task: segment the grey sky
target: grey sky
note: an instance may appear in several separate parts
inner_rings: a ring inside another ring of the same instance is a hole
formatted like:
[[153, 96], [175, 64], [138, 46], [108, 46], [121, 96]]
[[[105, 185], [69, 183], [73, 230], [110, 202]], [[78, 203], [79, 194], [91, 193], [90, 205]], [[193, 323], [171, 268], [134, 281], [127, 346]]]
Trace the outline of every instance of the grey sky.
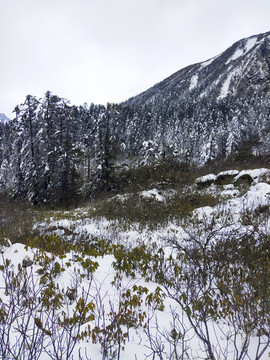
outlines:
[[16, 105], [24, 101], [28, 93], [41, 98], [47, 90], [70, 100], [72, 104], [118, 102], [122, 101], [145, 90], [181, 68], [190, 64], [203, 61], [220, 53], [236, 41], [242, 38], [270, 30], [270, 0], [82, 0], [0, 0], [0, 111], [9, 116]]

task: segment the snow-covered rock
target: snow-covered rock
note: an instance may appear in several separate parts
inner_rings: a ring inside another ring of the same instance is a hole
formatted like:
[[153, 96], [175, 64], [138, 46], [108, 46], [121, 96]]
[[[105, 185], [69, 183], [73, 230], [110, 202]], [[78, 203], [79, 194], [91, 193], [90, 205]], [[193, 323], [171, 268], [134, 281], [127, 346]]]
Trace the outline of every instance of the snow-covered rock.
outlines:
[[217, 174], [217, 176], [215, 182], [216, 184], [221, 185], [225, 183], [233, 181], [233, 180], [239, 173], [239, 171], [237, 170], [229, 170], [227, 171], [223, 171]]
[[242, 181], [247, 182], [250, 184], [254, 181], [255, 182], [266, 180], [270, 181], [270, 170], [266, 168], [259, 168], [261, 169], [245, 170], [241, 171], [235, 178], [235, 183], [240, 182]]
[[209, 186], [214, 183], [217, 177], [217, 176], [213, 174], [209, 174], [198, 178], [195, 180], [195, 184], [200, 187], [204, 187]]

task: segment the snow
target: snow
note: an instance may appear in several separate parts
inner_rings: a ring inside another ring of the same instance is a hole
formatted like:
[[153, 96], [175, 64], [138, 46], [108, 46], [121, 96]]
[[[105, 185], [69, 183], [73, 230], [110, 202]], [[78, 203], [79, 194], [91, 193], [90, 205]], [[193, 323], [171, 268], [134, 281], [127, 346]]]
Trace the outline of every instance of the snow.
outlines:
[[198, 82], [198, 74], [196, 74], [192, 76], [190, 82], [189, 88], [190, 92], [192, 90], [197, 86]]
[[157, 146], [157, 143], [151, 140], [147, 140], [149, 141], [143, 141], [142, 143], [142, 147], [145, 149], [149, 149], [150, 147], [152, 151], [153, 148], [151, 147], [156, 146]]
[[0, 123], [5, 124], [9, 122], [10, 120], [4, 113], [0, 113]]
[[118, 202], [123, 203], [130, 198], [130, 195], [128, 194], [119, 194], [107, 200], [109, 202], [114, 201]]
[[[217, 174], [218, 175], [213, 174], [209, 174], [198, 178], [195, 180], [195, 184], [211, 183], [216, 181], [219, 178], [225, 176], [223, 177], [230, 176], [230, 177], [232, 176], [234, 177], [239, 174], [239, 171], [237, 170], [229, 170], [227, 171], [223, 171]], [[225, 189], [228, 190], [230, 189]], [[231, 186], [233, 186], [232, 184]], [[230, 190], [232, 190], [231, 188]]]
[[69, 228], [70, 224], [70, 221], [67, 219], [62, 219], [58, 221], [57, 222], [56, 226], [58, 227], [62, 227]]
[[212, 174], [208, 174], [208, 175], [203, 176], [196, 179], [195, 182], [196, 184], [200, 183], [204, 183], [210, 181], [215, 181], [216, 179], [216, 175]]
[[201, 68], [203, 68], [209, 65], [217, 58], [219, 57], [217, 56], [214, 57], [209, 59], [204, 62], [201, 63]]
[[254, 37], [252, 37], [248, 39], [247, 40], [245, 47], [245, 52], [247, 52], [251, 50], [257, 42], [257, 40], [258, 40], [256, 36]]
[[[110, 323], [110, 317], [109, 313], [117, 310], [122, 295], [127, 289], [131, 289], [134, 285], [145, 287], [153, 294], [157, 285], [152, 282], [146, 282], [141, 278], [136, 278], [132, 279], [123, 275], [121, 282], [121, 289], [111, 284], [115, 279], [116, 272], [112, 265], [114, 260], [113, 256], [107, 255], [96, 259], [99, 265], [98, 269], [94, 272], [94, 276], [91, 287], [91, 298], [95, 305], [95, 312], [99, 314], [101, 322]], [[190, 352], [194, 357], [198, 356], [202, 356], [200, 344], [193, 331], [187, 325], [187, 319], [175, 302], [167, 297], [164, 302], [165, 307], [163, 311], [156, 309], [154, 312], [148, 305], [143, 305], [142, 309], [149, 318], [148, 326], [154, 339], [162, 344], [165, 358], [169, 358], [170, 350], [166, 337], [162, 333], [169, 333], [173, 327], [173, 313], [176, 312], [181, 320], [181, 326], [187, 331], [185, 340], [189, 340], [189, 346]], [[128, 332], [129, 332], [128, 338], [123, 350], [121, 350], [120, 357], [121, 360], [139, 359], [143, 360], [148, 358], [152, 358], [149, 340], [147, 333], [147, 327], [145, 330], [131, 327]], [[74, 360], [79, 360], [79, 351], [83, 354], [87, 354], [89, 360], [101, 360], [103, 357], [99, 344], [93, 344], [87, 341], [80, 341], [76, 346], [74, 350]], [[5, 250], [5, 257], [11, 260], [15, 266], [21, 263], [23, 254], [33, 258], [33, 254], [30, 250], [26, 251], [21, 244], [15, 244]], [[69, 270], [60, 275], [57, 281], [59, 288], [67, 287], [70, 283], [74, 269]], [[212, 337], [216, 336], [221, 331], [213, 322], [209, 329]], [[46, 354], [42, 354], [42, 360], [47, 360], [51, 358]], [[30, 271], [36, 272], [38, 265], [34, 265]], [[256, 339], [251, 339], [251, 347]], [[72, 306], [69, 305], [70, 309], [65, 311], [71, 311]], [[227, 327], [222, 327], [223, 332]], [[108, 314], [104, 318], [104, 314]], [[56, 329], [56, 333], [60, 330]], [[15, 336], [14, 332], [11, 336]], [[84, 285], [87, 286], [87, 281]], [[228, 360], [233, 359], [229, 357]], [[205, 214], [209, 208], [207, 208]]]
[[238, 196], [240, 194], [239, 190], [235, 189], [227, 189], [223, 190], [220, 194], [221, 197], [226, 198], [230, 198]]
[[220, 100], [224, 98], [228, 95], [229, 91], [229, 90], [231, 79], [233, 75], [232, 72], [227, 78], [223, 84], [221, 90], [220, 94], [218, 98], [218, 100]]
[[[76, 209], [72, 214], [66, 213], [69, 218], [54, 220], [52, 216], [47, 222], [36, 224], [36, 228], [46, 232], [52, 229], [62, 228], [71, 230], [79, 236], [88, 234], [111, 242], [115, 244], [120, 243], [126, 247], [131, 248], [143, 243], [152, 248], [154, 243], [162, 247], [166, 253], [170, 254], [171, 250], [166, 244], [166, 239], [188, 239], [193, 228], [188, 223], [183, 225], [170, 221], [168, 225], [155, 230], [143, 229], [136, 223], [130, 224], [126, 229], [117, 221], [109, 221], [105, 218], [91, 218], [87, 217], [88, 212], [84, 209]], [[270, 174], [270, 170], [265, 168], [241, 171], [233, 170], [221, 172], [217, 175], [209, 174], [196, 179], [196, 183], [211, 180], [215, 180], [217, 176], [231, 175], [236, 179], [244, 174], [249, 174], [255, 180], [246, 192], [242, 194], [231, 184], [223, 185], [219, 194], [225, 199], [214, 207], [207, 206], [195, 209], [192, 216], [198, 220], [197, 227], [204, 226], [206, 222], [215, 219], [216, 229], [211, 230], [216, 234], [216, 240], [225, 233], [233, 230], [241, 232], [247, 231], [245, 226], [241, 225], [241, 217], [244, 211], [252, 212], [260, 206], [269, 205], [270, 201], [270, 185], [261, 181]], [[113, 255], [105, 255], [91, 259], [98, 262], [98, 268], [94, 271], [91, 286], [91, 298], [95, 304], [95, 312], [99, 317], [99, 321], [109, 324], [111, 310], [117, 311], [120, 302], [124, 291], [131, 289], [134, 285], [147, 287], [150, 292], [154, 292], [157, 286], [154, 282], [147, 282], [136, 272], [134, 278], [128, 277], [122, 273], [121, 288], [112, 284], [117, 273], [113, 266], [115, 259]], [[161, 335], [163, 331], [171, 332], [173, 320], [172, 316], [174, 311], [178, 313], [183, 326], [187, 329], [187, 318], [182, 313], [175, 301], [167, 297], [164, 302], [165, 307], [163, 311], [151, 308], [144, 303], [142, 309], [149, 317], [149, 328], [153, 336], [164, 348], [164, 358], [169, 359], [170, 350], [165, 338]], [[126, 360], [134, 359], [141, 360], [153, 358], [146, 329], [140, 328], [129, 328], [129, 336], [125, 345], [125, 349], [121, 351], [120, 360]], [[75, 253], [66, 253], [66, 259], [55, 258], [55, 261], [60, 261], [65, 269], [56, 280], [60, 288], [67, 288], [76, 274], [85, 271], [79, 263], [75, 261]], [[4, 257], [11, 260], [15, 272], [24, 257], [28, 256], [33, 259], [36, 249], [27, 249], [21, 244], [14, 244], [1, 250]], [[83, 355], [86, 350], [88, 358], [92, 360], [103, 360], [100, 344], [92, 344], [91, 340], [78, 343], [74, 351], [74, 360], [79, 360], [78, 354], [80, 349]], [[188, 335], [191, 358], [202, 357], [201, 344], [193, 331], [189, 330]], [[155, 188], [140, 193], [141, 197], [154, 198], [158, 201], [164, 201], [167, 197]], [[221, 335], [215, 323], [211, 324], [211, 333], [213, 337]], [[36, 280], [38, 275], [36, 271], [41, 265], [33, 264], [32, 269]], [[3, 296], [3, 280], [0, 275], [0, 297]], [[250, 348], [255, 347], [257, 339], [255, 335], [251, 340]], [[118, 201], [125, 201], [125, 195], [120, 195]], [[81, 286], [87, 287], [87, 281], [83, 280]], [[49, 360], [48, 356], [44, 354], [41, 360]], [[82, 215], [82, 219], [76, 219], [76, 213]], [[72, 305], [65, 310], [72, 312]], [[262, 360], [268, 359], [266, 353]], [[70, 267], [66, 266], [67, 262], [71, 263]], [[227, 329], [224, 324], [223, 332]], [[225, 229], [224, 223], [228, 225]]]
[[[175, 195], [176, 191], [172, 189], [164, 190], [159, 190], [155, 188], [147, 190], [146, 190], [139, 192], [138, 193], [139, 196], [143, 198], [156, 200], [157, 201], [164, 202], [168, 199]], [[117, 195], [112, 197], [107, 200], [108, 202], [115, 201], [120, 203], [124, 203], [127, 200], [133, 195], [131, 194], [119, 194]]]
[[145, 198], [152, 199], [150, 198], [154, 199], [153, 198], [158, 201], [163, 202], [166, 200], [157, 189], [151, 189], [153, 190], [149, 190], [140, 192], [140, 195]]
[[248, 170], [244, 170], [239, 173], [235, 178], [235, 182], [236, 181], [244, 175], [250, 175], [256, 183], [257, 182], [263, 180], [263, 178], [270, 178], [270, 170], [266, 168], [259, 168], [261, 169]]
[[223, 187], [223, 189], [227, 191], [228, 190], [234, 190], [235, 189], [233, 184], [225, 184]]
[[247, 40], [245, 46], [242, 48], [237, 48], [232, 57], [227, 60], [226, 64], [229, 64], [230, 62], [235, 60], [242, 56], [252, 49], [257, 42], [257, 37], [252, 37], [248, 39]]
[[229, 93], [230, 86], [231, 80], [235, 74], [235, 72], [233, 72], [229, 74], [226, 79], [223, 83], [221, 89], [219, 97], [218, 95], [218, 100], [222, 100], [223, 98], [227, 97], [227, 96]]
[[[109, 313], [117, 310], [123, 292], [131, 288], [135, 285], [140, 286], [147, 287], [149, 292], [154, 292], [157, 285], [151, 282], [146, 282], [139, 278], [132, 279], [124, 276], [121, 281], [121, 289], [119, 290], [118, 286], [113, 286], [112, 283], [115, 279], [116, 271], [112, 265], [115, 257], [108, 255], [102, 258], [100, 257], [95, 259], [99, 265], [98, 269], [94, 273], [94, 277], [92, 281], [91, 292], [91, 298], [95, 305], [95, 309], [102, 321], [109, 324]], [[150, 346], [145, 331], [131, 328], [129, 330], [129, 339], [124, 350], [121, 351], [121, 360], [127, 360], [136, 358], [143, 359], [151, 354]], [[155, 316], [148, 320], [151, 328], [158, 326], [159, 330], [166, 326], [170, 330], [171, 314], [170, 307], [176, 308], [176, 304], [171, 300], [166, 300], [166, 309], [163, 311], [155, 311]], [[27, 251], [22, 244], [14, 244], [5, 250], [5, 259], [11, 259], [15, 272], [23, 257], [27, 255], [33, 259], [33, 252], [30, 250]], [[74, 360], [79, 359], [79, 349], [83, 354], [86, 352], [89, 359], [103, 359], [100, 347], [100, 345], [87, 342], [81, 342], [76, 345], [74, 352]], [[70, 268], [60, 275], [57, 281], [60, 289], [67, 288], [71, 282], [74, 275], [74, 271], [80, 272], [79, 265], [76, 264], [77, 270]], [[34, 264], [29, 271], [33, 271], [34, 276], [37, 280], [36, 270], [40, 267]], [[41, 359], [46, 360], [51, 358], [47, 354], [43, 354]], [[147, 312], [153, 311], [145, 305], [142, 309]], [[70, 310], [66, 309], [67, 314], [72, 311], [70, 306]], [[12, 333], [13, 340], [16, 333]], [[0, 259], [0, 265], [4, 264]], [[88, 286], [86, 282], [84, 286]], [[70, 260], [68, 255], [68, 262]], [[3, 297], [2, 291], [1, 296]]]
[[[229, 218], [235, 225], [239, 222], [243, 213], [248, 212], [253, 212], [257, 209], [262, 206], [269, 205], [270, 201], [270, 185], [266, 183], [259, 183], [250, 187], [248, 191], [244, 195], [231, 199], [229, 199], [214, 207], [202, 207], [194, 210], [194, 216], [198, 217], [201, 221], [213, 217], [217, 219], [220, 218], [218, 222], [221, 226], [224, 221], [227, 221]], [[220, 194], [234, 197], [240, 194], [240, 192], [233, 190], [226, 190]]]
[[228, 171], [223, 171], [217, 174], [217, 177], [226, 176], [235, 176], [239, 174], [239, 171], [237, 170], [226, 170]]
[[244, 49], [242, 49], [238, 48], [233, 55], [229, 60], [227, 60], [226, 64], [230, 63], [230, 62], [235, 60], [243, 55], [244, 55], [245, 52]]
[[253, 211], [260, 206], [269, 205], [270, 201], [270, 185], [266, 183], [259, 183], [250, 187], [248, 191], [242, 198], [243, 203], [246, 209]]

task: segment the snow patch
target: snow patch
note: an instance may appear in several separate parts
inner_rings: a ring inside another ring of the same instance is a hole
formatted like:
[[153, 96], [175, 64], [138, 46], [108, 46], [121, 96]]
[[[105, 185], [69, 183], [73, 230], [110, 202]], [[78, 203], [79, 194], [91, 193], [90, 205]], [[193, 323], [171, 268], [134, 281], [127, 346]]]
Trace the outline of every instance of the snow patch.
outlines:
[[189, 88], [190, 92], [192, 90], [197, 86], [198, 82], [198, 74], [196, 74], [192, 76], [190, 82]]
[[201, 64], [201, 68], [203, 68], [211, 64], [211, 63], [220, 55], [216, 56], [207, 60], [206, 61], [201, 63], [200, 66]]
[[153, 189], [151, 190], [143, 191], [139, 194], [143, 197], [146, 198], [154, 199], [161, 202], [167, 201], [166, 200], [157, 189]]
[[240, 48], [236, 49], [236, 50], [232, 56], [232, 57], [227, 60], [226, 64], [229, 64], [230, 62], [235, 60], [242, 56], [246, 53], [252, 49], [257, 42], [257, 37], [253, 37], [248, 39], [244, 47], [245, 48]]
[[240, 194], [239, 190], [235, 189], [227, 189], [229, 190], [225, 190], [220, 193], [220, 196], [223, 198], [232, 198], [236, 197]]
[[211, 182], [216, 180], [216, 175], [212, 174], [208, 174], [208, 175], [203, 176], [196, 179], [195, 182], [196, 184], [201, 183]]
[[227, 78], [223, 84], [221, 88], [220, 94], [218, 98], [218, 100], [220, 100], [226, 97], [229, 93], [230, 83], [232, 78], [234, 74], [235, 73], [231, 73]]
[[230, 218], [233, 224], [237, 224], [240, 220], [241, 216], [245, 211], [252, 212], [258, 208], [262, 206], [269, 205], [270, 195], [270, 185], [265, 183], [259, 183], [250, 187], [250, 188], [244, 195], [240, 197], [236, 197], [238, 192], [230, 190], [226, 190], [220, 194], [224, 196], [234, 197], [233, 199], [229, 199], [214, 207], [202, 207], [194, 210], [193, 215], [197, 217], [200, 221], [204, 221], [212, 217], [219, 217], [219, 213], [223, 215], [220, 217], [221, 224], [224, 220], [228, 222]]
[[226, 65], [230, 63], [230, 62], [235, 60], [242, 56], [243, 54], [244, 56], [245, 51], [244, 53], [244, 49], [237, 49], [231, 58], [227, 60]]
[[246, 44], [245, 47], [245, 52], [247, 52], [251, 50], [253, 48], [257, 41], [257, 37], [253, 37], [248, 39]]
[[123, 203], [129, 199], [131, 195], [129, 194], [119, 194], [113, 197], [108, 199], [107, 202], [115, 201], [118, 202]]

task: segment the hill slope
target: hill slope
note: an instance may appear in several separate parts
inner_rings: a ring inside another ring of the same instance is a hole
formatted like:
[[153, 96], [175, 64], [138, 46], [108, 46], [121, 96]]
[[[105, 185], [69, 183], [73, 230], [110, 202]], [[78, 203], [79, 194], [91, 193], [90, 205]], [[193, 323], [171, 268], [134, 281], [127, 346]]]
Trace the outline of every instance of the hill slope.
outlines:
[[[270, 77], [270, 32], [240, 40], [219, 55], [207, 61], [189, 66], [177, 72], [139, 95], [128, 100], [126, 104], [139, 109], [146, 119], [148, 124], [136, 122], [136, 127], [139, 135], [149, 134], [147, 140], [154, 140], [160, 148], [162, 143], [166, 145], [166, 151], [171, 153], [176, 150], [182, 159], [187, 158], [193, 162], [204, 163], [213, 158], [220, 156], [224, 157], [238, 150], [250, 141], [249, 148], [256, 154], [268, 151], [269, 121]], [[133, 116], [127, 124], [127, 130], [132, 126]], [[140, 132], [140, 125], [145, 130]]]

